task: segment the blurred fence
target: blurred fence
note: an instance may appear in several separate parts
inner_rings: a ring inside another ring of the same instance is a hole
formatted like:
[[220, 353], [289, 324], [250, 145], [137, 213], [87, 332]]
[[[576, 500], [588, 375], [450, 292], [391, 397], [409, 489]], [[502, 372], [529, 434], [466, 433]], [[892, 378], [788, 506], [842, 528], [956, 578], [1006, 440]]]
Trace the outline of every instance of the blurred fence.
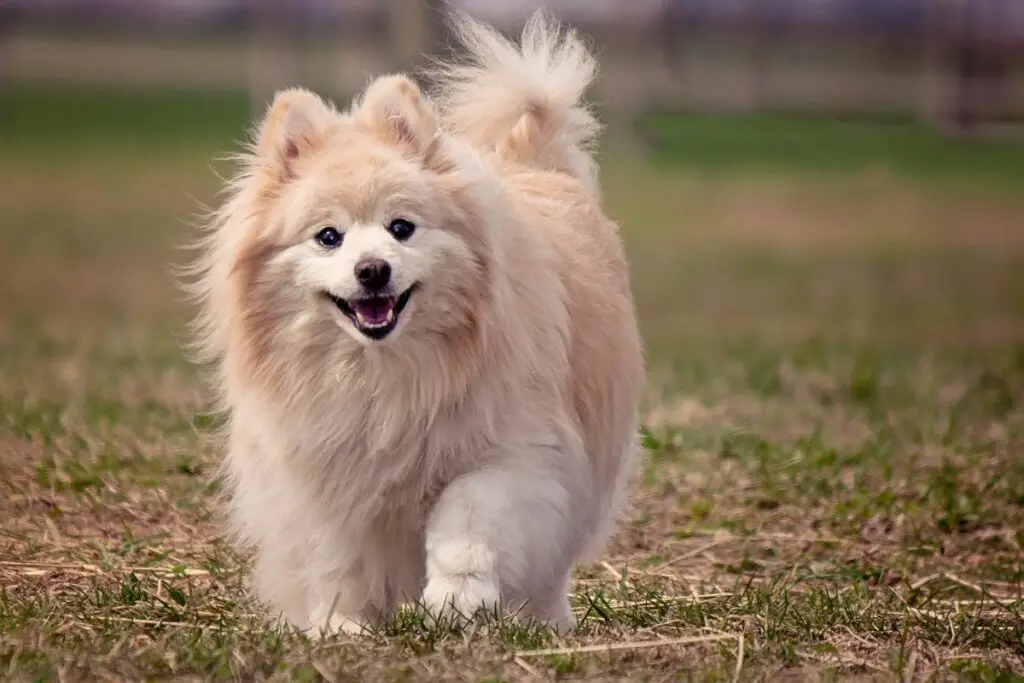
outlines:
[[[512, 32], [533, 9], [542, 5], [591, 34], [601, 47], [602, 71], [596, 96], [617, 115], [628, 116], [650, 108], [712, 112], [807, 111], [849, 115], [913, 115], [949, 130], [965, 132], [1012, 129], [1024, 121], [1024, 0], [563, 0], [543, 2], [523, 0], [448, 0], [453, 5]], [[0, 77], [7, 82], [71, 81], [226, 88], [249, 87], [260, 102], [275, 88], [296, 82], [346, 95], [361, 88], [371, 74], [412, 65], [420, 54], [444, 47], [443, 1], [427, 0], [6, 0], [0, 3]]]

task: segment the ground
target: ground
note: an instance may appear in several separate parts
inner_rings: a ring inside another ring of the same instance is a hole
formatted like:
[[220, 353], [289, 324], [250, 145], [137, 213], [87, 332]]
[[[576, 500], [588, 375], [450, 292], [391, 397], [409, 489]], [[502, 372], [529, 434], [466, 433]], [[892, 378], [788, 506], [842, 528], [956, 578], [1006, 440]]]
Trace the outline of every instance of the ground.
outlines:
[[1024, 149], [946, 143], [905, 124], [813, 124], [782, 119], [654, 120], [644, 134], [660, 151], [646, 160], [608, 153], [604, 179], [610, 212], [623, 224], [648, 354], [651, 384], [644, 411], [646, 464], [634, 488], [632, 509], [601, 562], [580, 568], [572, 597], [582, 628], [566, 640], [534, 625], [499, 619], [468, 630], [430, 627], [412, 610], [378, 633], [319, 642], [262, 625], [260, 608], [243, 593], [247, 559], [223, 539], [207, 391], [199, 371], [181, 353], [189, 311], [170, 274], [227, 165], [218, 161], [243, 134], [246, 97], [167, 94], [123, 96], [14, 90], [5, 94], [0, 182], [0, 666], [8, 680], [230, 679], [523, 681], [552, 678], [602, 680], [1019, 680], [1024, 671], [1024, 334]]

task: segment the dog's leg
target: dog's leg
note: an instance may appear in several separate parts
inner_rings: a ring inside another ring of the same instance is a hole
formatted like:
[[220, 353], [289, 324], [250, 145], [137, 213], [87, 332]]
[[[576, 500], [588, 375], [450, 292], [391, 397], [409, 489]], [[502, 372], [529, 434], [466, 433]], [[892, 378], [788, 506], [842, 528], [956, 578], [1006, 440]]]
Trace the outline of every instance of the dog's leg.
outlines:
[[374, 626], [379, 612], [386, 608], [387, 596], [374, 591], [366, 580], [365, 572], [361, 561], [347, 567], [321, 567], [314, 563], [309, 570], [311, 588], [309, 608], [310, 637], [339, 633], [358, 634]]
[[372, 541], [332, 547], [328, 553], [326, 548], [318, 548], [317, 558], [310, 562], [307, 572], [310, 577], [310, 608], [311, 636], [338, 633], [359, 634], [378, 627], [395, 609], [395, 595], [385, 567], [381, 566], [379, 549]]
[[586, 530], [576, 528], [581, 521], [575, 511], [589, 505], [575, 498], [590, 488], [582, 456], [567, 455], [559, 446], [526, 444], [526, 454], [509, 454], [453, 481], [440, 497], [428, 519], [426, 538], [426, 563], [427, 581], [422, 600], [432, 614], [452, 610], [468, 619], [482, 609], [490, 612], [527, 603], [526, 612], [563, 630], [571, 628], [574, 620], [565, 594], [566, 583]]
[[[358, 543], [351, 541], [333, 547], [325, 554], [325, 548], [318, 549], [317, 556], [324, 558], [323, 563], [311, 562], [309, 569], [312, 573], [315, 599], [311, 605], [310, 613], [313, 631], [360, 633], [380, 627], [393, 614], [400, 601], [416, 597], [423, 580], [422, 523], [405, 525], [390, 519], [381, 519], [372, 524]], [[352, 564], [343, 564], [338, 558], [353, 558]]]
[[301, 566], [295, 560], [295, 554], [275, 544], [264, 541], [263, 547], [258, 549], [253, 565], [251, 580], [257, 594], [272, 608], [268, 619], [272, 622], [282, 619], [301, 631], [309, 628], [307, 608], [307, 591]]

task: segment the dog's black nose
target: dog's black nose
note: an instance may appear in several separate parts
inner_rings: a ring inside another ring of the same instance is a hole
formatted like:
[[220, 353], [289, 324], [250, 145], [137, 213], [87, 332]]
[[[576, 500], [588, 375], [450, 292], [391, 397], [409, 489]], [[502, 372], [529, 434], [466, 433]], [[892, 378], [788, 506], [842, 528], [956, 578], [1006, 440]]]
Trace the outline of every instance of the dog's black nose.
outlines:
[[367, 258], [359, 261], [355, 267], [355, 275], [359, 282], [366, 288], [376, 290], [383, 289], [389, 282], [391, 273], [391, 269], [389, 263], [381, 259]]

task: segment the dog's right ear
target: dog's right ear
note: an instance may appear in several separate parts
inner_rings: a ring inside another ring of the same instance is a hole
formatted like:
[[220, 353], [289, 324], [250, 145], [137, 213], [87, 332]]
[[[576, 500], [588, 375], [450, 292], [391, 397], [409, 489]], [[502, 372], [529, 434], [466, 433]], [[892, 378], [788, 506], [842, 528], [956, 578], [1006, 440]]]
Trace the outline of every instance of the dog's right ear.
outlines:
[[433, 107], [422, 94], [419, 87], [405, 75], [389, 75], [380, 77], [369, 86], [356, 107], [355, 118], [386, 141], [424, 160], [430, 158], [436, 146], [439, 124]]
[[338, 117], [337, 112], [317, 95], [305, 89], [293, 88], [278, 92], [259, 127], [256, 145], [257, 155], [271, 167], [279, 169], [283, 178], [290, 175], [295, 161], [321, 145], [326, 138], [331, 125]]

